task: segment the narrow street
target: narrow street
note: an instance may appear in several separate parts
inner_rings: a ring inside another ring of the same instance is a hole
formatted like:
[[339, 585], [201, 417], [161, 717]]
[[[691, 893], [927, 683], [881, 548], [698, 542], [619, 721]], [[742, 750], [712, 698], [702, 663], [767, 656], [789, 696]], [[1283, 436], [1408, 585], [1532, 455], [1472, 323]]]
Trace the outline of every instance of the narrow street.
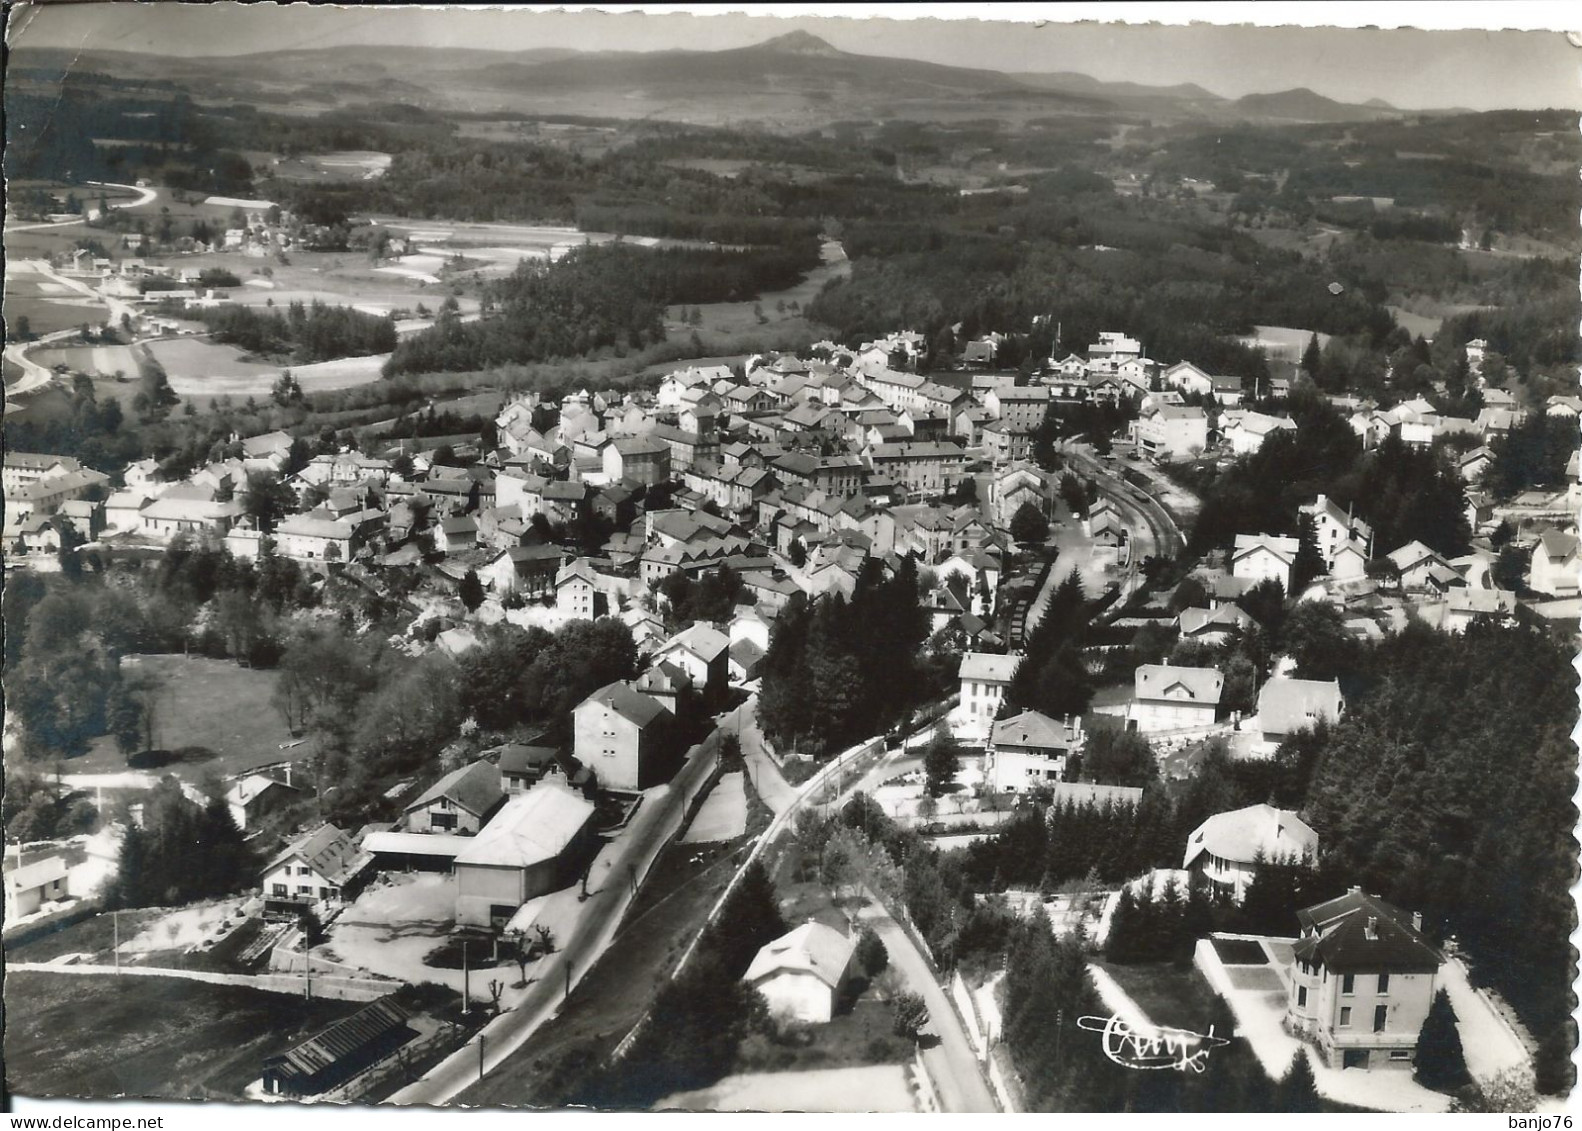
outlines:
[[936, 1036], [939, 1042], [923, 1051], [923, 1059], [938, 1092], [942, 1110], [951, 1113], [994, 1113], [999, 1110], [980, 1069], [979, 1063], [954, 1007], [911, 937], [869, 890], [868, 901], [859, 916], [878, 933], [888, 953], [891, 967], [900, 975], [908, 989], [923, 996], [929, 1011], [928, 1031]]

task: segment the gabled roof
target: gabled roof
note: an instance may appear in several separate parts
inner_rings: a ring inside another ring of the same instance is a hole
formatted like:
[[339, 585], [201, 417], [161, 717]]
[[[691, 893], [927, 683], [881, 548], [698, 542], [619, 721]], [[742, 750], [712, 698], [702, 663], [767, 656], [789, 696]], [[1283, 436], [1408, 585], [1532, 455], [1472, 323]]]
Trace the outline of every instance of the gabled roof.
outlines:
[[505, 796], [500, 786], [499, 769], [486, 761], [478, 761], [446, 774], [416, 799], [406, 805], [404, 811], [409, 813], [442, 798], [448, 799], [459, 808], [482, 818]]
[[962, 655], [958, 673], [959, 679], [994, 682], [1008, 682], [1013, 678], [1022, 658], [1020, 655], [1007, 655], [973, 652], [967, 652]]
[[1443, 960], [1441, 954], [1412, 926], [1410, 916], [1392, 904], [1354, 888], [1344, 896], [1298, 911], [1297, 916], [1304, 935], [1293, 948], [1296, 959], [1320, 963], [1333, 973], [1370, 972], [1435, 973]]
[[498, 758], [497, 766], [500, 774], [520, 774], [535, 770], [540, 771], [555, 761], [557, 752], [554, 747], [520, 744], [522, 743], [507, 743], [497, 748]]
[[288, 790], [294, 792], [300, 792], [298, 788], [260, 774], [249, 774], [234, 782], [225, 795], [226, 802], [231, 805], [246, 806], [270, 790]]
[[8, 891], [19, 892], [34, 889], [66, 878], [68, 870], [64, 856], [53, 855], [27, 864], [5, 873], [5, 886]]
[[263, 869], [265, 875], [288, 860], [299, 859], [327, 881], [339, 885], [355, 876], [370, 860], [366, 855], [358, 853], [349, 835], [332, 824], [327, 823], [315, 830], [297, 838], [273, 857]]
[[671, 713], [661, 703], [624, 682], [617, 681], [595, 691], [579, 704], [579, 708], [588, 704], [598, 704], [630, 721], [640, 728], [646, 727], [662, 716], [667, 716]]
[[1178, 628], [1181, 636], [1186, 637], [1205, 631], [1227, 631], [1246, 628], [1252, 625], [1252, 618], [1237, 606], [1227, 603], [1214, 610], [1193, 607], [1182, 610], [1177, 619]]
[[855, 940], [824, 924], [810, 921], [763, 946], [755, 956], [744, 977], [745, 982], [755, 983], [781, 972], [812, 974], [832, 989], [837, 989], [848, 968], [856, 946]]
[[1300, 549], [1299, 539], [1289, 537], [1264, 534], [1251, 535], [1247, 534], [1238, 534], [1235, 538], [1233, 559], [1243, 558], [1264, 549], [1286, 564], [1291, 564]]
[[1026, 709], [1015, 715], [992, 723], [990, 742], [995, 747], [1022, 747], [1040, 749], [1069, 749], [1078, 742], [1078, 732], [1069, 725], [1034, 710]]
[[1168, 665], [1150, 665], [1141, 665], [1135, 673], [1135, 695], [1138, 700], [1153, 700], [1165, 698], [1169, 692], [1178, 687], [1185, 691], [1187, 699], [1204, 705], [1218, 705], [1223, 687], [1224, 676], [1217, 669]]
[[555, 583], [557, 588], [572, 581], [579, 580], [591, 585], [596, 584], [597, 576], [593, 566], [584, 558], [577, 558], [561, 567], [557, 574]]
[[1404, 572], [1426, 561], [1441, 564], [1446, 564], [1441, 556], [1420, 541], [1413, 541], [1385, 555], [1398, 572]]
[[1539, 546], [1546, 557], [1551, 561], [1562, 561], [1576, 554], [1578, 547], [1578, 536], [1555, 530], [1547, 530], [1540, 536]]
[[408, 1014], [387, 995], [325, 1029], [282, 1055], [268, 1058], [266, 1064], [277, 1074], [293, 1078], [313, 1078], [339, 1062], [355, 1056], [363, 1049], [381, 1040], [391, 1031], [405, 1026]]
[[1261, 855], [1266, 861], [1278, 858], [1300, 858], [1318, 848], [1318, 835], [1293, 812], [1277, 809], [1265, 803], [1232, 811], [1215, 814], [1202, 823], [1188, 838], [1183, 867], [1187, 868], [1204, 853], [1237, 863], [1252, 863]]
[[544, 782], [509, 800], [456, 858], [456, 865], [527, 868], [560, 855], [595, 815], [595, 806], [570, 788], [553, 782]]
[[713, 662], [718, 655], [731, 647], [731, 638], [700, 621], [660, 644], [660, 653], [669, 652], [675, 649], [684, 649], [708, 664]]
[[1259, 728], [1266, 733], [1287, 734], [1312, 726], [1320, 720], [1335, 722], [1340, 716], [1345, 704], [1337, 681], [1320, 681], [1275, 677], [1268, 680], [1260, 691], [1258, 699]]
[[684, 669], [668, 661], [661, 660], [648, 668], [639, 676], [634, 686], [637, 691], [650, 696], [661, 694], [671, 695], [692, 687], [692, 679]]

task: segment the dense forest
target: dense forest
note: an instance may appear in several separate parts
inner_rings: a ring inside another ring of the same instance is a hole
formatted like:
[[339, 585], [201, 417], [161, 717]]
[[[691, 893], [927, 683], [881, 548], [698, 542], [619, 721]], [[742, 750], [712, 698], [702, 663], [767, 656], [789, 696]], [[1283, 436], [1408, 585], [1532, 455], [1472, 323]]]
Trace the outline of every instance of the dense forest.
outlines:
[[645, 249], [619, 244], [583, 245], [550, 265], [523, 262], [510, 277], [486, 285], [484, 318], [469, 324], [457, 317], [453, 302], [442, 308], [435, 325], [399, 343], [386, 367], [386, 375], [414, 372], [477, 370], [506, 364], [578, 357], [600, 350], [637, 351], [664, 339], [663, 313], [670, 304], [742, 300], [767, 289], [792, 285], [817, 261], [817, 242], [810, 239], [793, 248], [750, 249], [742, 251], [667, 248]]
[[1191, 533], [1190, 548], [1196, 554], [1231, 545], [1236, 534], [1299, 534], [1298, 508], [1322, 493], [1369, 522], [1374, 529], [1374, 556], [1381, 556], [1416, 539], [1447, 556], [1465, 554], [1470, 533], [1464, 511], [1463, 488], [1453, 464], [1440, 449], [1413, 450], [1393, 435], [1373, 451], [1364, 452], [1346, 420], [1318, 398], [1295, 398], [1290, 408], [1298, 429], [1275, 434], [1255, 453], [1241, 457], [1222, 469], [1197, 472], [1191, 478], [1203, 496], [1203, 504]]
[[291, 302], [285, 312], [225, 304], [194, 310], [184, 316], [197, 318], [211, 328], [215, 341], [235, 345], [251, 354], [287, 358], [292, 364], [306, 364], [333, 359], [390, 352], [396, 345], [396, 329], [390, 317], [364, 313], [347, 306], [329, 306], [317, 300], [307, 307], [299, 301]]
[[813, 602], [794, 600], [777, 618], [764, 664], [757, 720], [777, 745], [818, 754], [832, 752], [897, 723], [905, 712], [925, 701], [955, 673], [929, 670], [919, 651], [928, 634], [928, 618], [920, 604], [916, 564], [908, 557], [894, 576], [885, 579], [879, 559], [867, 558], [850, 601], [839, 593], [823, 595]]

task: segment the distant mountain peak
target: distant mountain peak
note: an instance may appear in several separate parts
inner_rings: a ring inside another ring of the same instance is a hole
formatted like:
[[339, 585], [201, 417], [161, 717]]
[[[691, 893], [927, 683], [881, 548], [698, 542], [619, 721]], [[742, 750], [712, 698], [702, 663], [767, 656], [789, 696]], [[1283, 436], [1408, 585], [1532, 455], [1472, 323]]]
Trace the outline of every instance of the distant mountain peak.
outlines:
[[1392, 111], [1396, 111], [1399, 109], [1384, 99], [1375, 97], [1367, 100], [1362, 105], [1369, 107]]
[[835, 57], [844, 54], [821, 38], [803, 30], [796, 30], [771, 39], [757, 45], [757, 49], [791, 54]]

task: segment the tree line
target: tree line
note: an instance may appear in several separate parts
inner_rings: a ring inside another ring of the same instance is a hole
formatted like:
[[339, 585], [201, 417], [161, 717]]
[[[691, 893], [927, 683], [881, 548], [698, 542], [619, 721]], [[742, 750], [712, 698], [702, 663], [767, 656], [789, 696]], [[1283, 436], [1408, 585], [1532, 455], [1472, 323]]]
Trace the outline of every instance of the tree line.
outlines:
[[315, 299], [309, 307], [297, 300], [289, 304], [285, 312], [226, 304], [189, 311], [184, 316], [196, 318], [209, 326], [216, 341], [237, 346], [247, 352], [272, 357], [287, 357], [294, 364], [307, 364], [346, 357], [385, 353], [395, 349], [397, 337], [393, 320], [387, 316], [371, 315], [347, 306], [329, 306]]
[[893, 576], [885, 577], [883, 564], [871, 557], [865, 561], [850, 601], [836, 591], [809, 602], [795, 598], [777, 618], [764, 663], [757, 717], [767, 736], [782, 749], [797, 748], [820, 756], [890, 727], [943, 683], [943, 673], [922, 670], [918, 652], [928, 635], [928, 618], [920, 603], [916, 563], [906, 558]]

